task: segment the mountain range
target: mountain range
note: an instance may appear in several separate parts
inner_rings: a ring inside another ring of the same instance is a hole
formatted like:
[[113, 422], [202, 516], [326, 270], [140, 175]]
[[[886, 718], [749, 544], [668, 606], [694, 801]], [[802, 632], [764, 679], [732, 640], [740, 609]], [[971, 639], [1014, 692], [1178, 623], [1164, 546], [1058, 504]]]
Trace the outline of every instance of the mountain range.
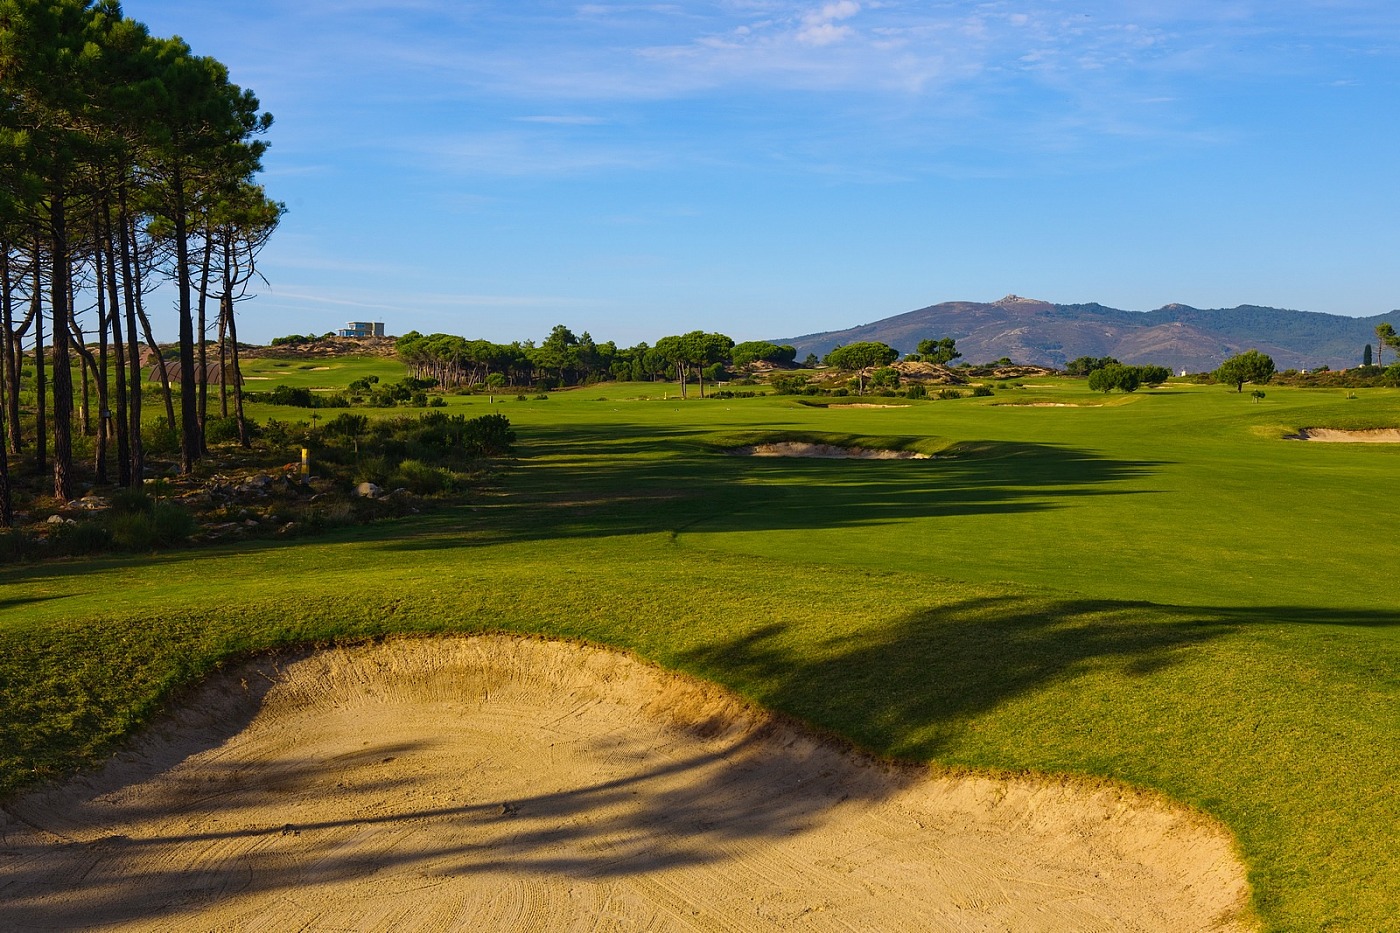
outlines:
[[1227, 357], [1251, 348], [1270, 354], [1279, 369], [1347, 368], [1360, 364], [1365, 344], [1376, 344], [1375, 326], [1386, 319], [1400, 327], [1400, 311], [1364, 318], [1247, 305], [1226, 309], [1199, 309], [1175, 303], [1147, 312], [1119, 310], [1094, 303], [1065, 305], [1010, 295], [991, 303], [956, 301], [941, 303], [852, 328], [773, 340], [796, 348], [799, 360], [811, 353], [821, 357], [835, 347], [858, 341], [881, 341], [905, 353], [914, 352], [919, 340], [954, 337], [965, 361], [980, 363], [1007, 357], [1018, 363], [1061, 368], [1069, 361], [1081, 356], [1112, 357], [1129, 364], [1156, 364], [1192, 372], [1213, 370]]

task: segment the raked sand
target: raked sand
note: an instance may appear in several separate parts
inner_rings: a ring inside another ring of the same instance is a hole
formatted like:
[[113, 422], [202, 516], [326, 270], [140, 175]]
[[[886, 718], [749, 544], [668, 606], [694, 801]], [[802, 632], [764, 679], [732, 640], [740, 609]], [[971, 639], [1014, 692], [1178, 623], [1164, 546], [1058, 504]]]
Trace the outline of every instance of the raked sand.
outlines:
[[1121, 788], [1051, 781], [943, 774], [873, 761], [778, 718], [757, 712], [717, 688], [664, 672], [623, 654], [568, 643], [487, 636], [402, 641], [250, 662], [212, 678], [175, 714], [95, 774], [30, 794], [8, 805], [0, 819], [0, 930], [690, 930], [1173, 931], [1246, 930], [1247, 884], [1227, 833], [1194, 813]]

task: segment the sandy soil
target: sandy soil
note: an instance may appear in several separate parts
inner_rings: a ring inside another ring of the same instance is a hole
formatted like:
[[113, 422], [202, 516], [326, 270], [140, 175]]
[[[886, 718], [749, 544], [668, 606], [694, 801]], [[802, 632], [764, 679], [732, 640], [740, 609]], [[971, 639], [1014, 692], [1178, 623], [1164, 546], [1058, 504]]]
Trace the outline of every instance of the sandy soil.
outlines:
[[1321, 442], [1344, 443], [1400, 443], [1400, 429], [1395, 428], [1354, 431], [1315, 427], [1302, 429], [1296, 434], [1287, 436], [1287, 439]]
[[797, 457], [843, 459], [930, 459], [930, 455], [911, 451], [861, 448], [799, 442], [777, 442], [736, 448], [728, 452], [738, 456], [777, 457]]
[[909, 407], [904, 405], [874, 404], [876, 403], [844, 403], [842, 404], [831, 404], [827, 408], [848, 409], [897, 409]]
[[1247, 888], [1227, 835], [1198, 817], [1130, 792], [1038, 780], [948, 776], [873, 762], [750, 709], [721, 692], [613, 653], [564, 643], [481, 637], [398, 642], [249, 664], [206, 684], [176, 716], [94, 775], [21, 798], [0, 818], [0, 928], [147, 930], [829, 930], [1044, 931], [1241, 930]]

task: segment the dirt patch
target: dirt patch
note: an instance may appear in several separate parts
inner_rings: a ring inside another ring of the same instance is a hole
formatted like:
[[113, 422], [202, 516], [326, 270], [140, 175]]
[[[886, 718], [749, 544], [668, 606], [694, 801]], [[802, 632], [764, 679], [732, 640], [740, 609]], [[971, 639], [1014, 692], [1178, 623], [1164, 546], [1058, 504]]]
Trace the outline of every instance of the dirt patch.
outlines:
[[180, 713], [96, 773], [19, 799], [0, 817], [0, 927], [59, 929], [691, 929], [1243, 930], [1247, 887], [1227, 834], [1195, 815], [1125, 789], [1029, 779], [946, 776], [869, 760], [749, 708], [728, 694], [611, 652], [569, 644], [490, 636], [396, 642], [251, 663], [209, 682]]
[[1313, 427], [1299, 430], [1296, 434], [1286, 435], [1284, 439], [1321, 442], [1342, 443], [1400, 443], [1400, 428], [1369, 429], [1363, 430], [1347, 430]]
[[777, 442], [734, 448], [727, 452], [736, 456], [825, 458], [834, 459], [931, 459], [931, 455], [910, 451], [850, 447], [802, 442]]
[[1071, 408], [1088, 407], [1102, 407], [1097, 405], [1083, 405], [1075, 403], [1051, 402], [1044, 401], [1040, 402], [1007, 402], [993, 403], [993, 407], [1067, 407]]

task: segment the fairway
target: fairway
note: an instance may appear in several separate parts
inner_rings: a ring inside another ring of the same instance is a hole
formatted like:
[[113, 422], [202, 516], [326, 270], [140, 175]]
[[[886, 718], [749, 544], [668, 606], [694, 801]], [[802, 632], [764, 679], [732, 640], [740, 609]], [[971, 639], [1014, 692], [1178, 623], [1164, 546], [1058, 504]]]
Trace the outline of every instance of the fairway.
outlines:
[[[1079, 380], [1049, 379], [987, 397], [884, 407], [817, 406], [792, 397], [680, 400], [663, 384], [599, 385], [524, 401], [447, 396], [450, 413], [505, 413], [520, 436], [516, 461], [468, 504], [301, 541], [252, 543], [126, 559], [59, 562], [0, 570], [5, 708], [0, 759], [6, 789], [100, 758], [213, 666], [272, 647], [359, 640], [394, 633], [505, 631], [567, 637], [628, 649], [663, 666], [693, 674], [885, 756], [962, 768], [1078, 775], [1156, 791], [1216, 818], [1236, 836], [1263, 927], [1273, 930], [1395, 930], [1399, 898], [1400, 621], [1388, 575], [1396, 510], [1388, 491], [1400, 465], [1400, 445], [1284, 441], [1304, 427], [1356, 430], [1400, 427], [1400, 392], [1270, 389], [1262, 404], [1217, 386], [1172, 385], [1127, 396], [1090, 394]], [[730, 447], [786, 439], [922, 451], [928, 459], [862, 460], [730, 456]], [[306, 411], [258, 407], [257, 415], [300, 420]]]

